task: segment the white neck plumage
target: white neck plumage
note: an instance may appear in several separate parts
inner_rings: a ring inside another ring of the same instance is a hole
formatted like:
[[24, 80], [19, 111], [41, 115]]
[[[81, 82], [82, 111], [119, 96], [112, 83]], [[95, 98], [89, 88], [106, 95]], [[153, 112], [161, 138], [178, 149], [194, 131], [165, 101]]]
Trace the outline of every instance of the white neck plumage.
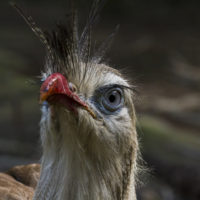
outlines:
[[[122, 169], [121, 160], [116, 158], [115, 163], [110, 163], [110, 161], [103, 163], [96, 163], [96, 161], [89, 161], [86, 155], [81, 154], [77, 155], [77, 152], [71, 152], [71, 155], [58, 155], [51, 160], [49, 160], [44, 157], [43, 160], [40, 181], [37, 188], [34, 200], [50, 200], [54, 199], [59, 200], [65, 200], [69, 199], [78, 200], [116, 200], [122, 200], [129, 199], [124, 190], [123, 185], [123, 178], [128, 178], [127, 176], [123, 177], [123, 173]], [[129, 190], [134, 190], [134, 188], [129, 188]]]
[[[79, 137], [75, 137], [75, 133], [66, 130], [70, 126], [62, 127], [58, 127], [55, 124], [56, 128], [47, 129], [42, 126], [43, 132], [42, 131], [43, 151], [41, 174], [40, 179], [35, 192], [34, 200], [110, 200], [135, 200], [135, 187], [134, 174], [135, 162], [133, 158], [136, 156], [132, 148], [125, 155], [121, 155], [108, 149], [109, 145], [105, 146], [101, 143], [97, 144], [94, 138], [90, 137], [88, 143], [94, 146], [86, 147], [84, 148], [80, 143]], [[59, 129], [59, 132], [51, 132], [56, 129]], [[46, 121], [44, 126], [47, 126]], [[97, 145], [99, 150], [97, 150]]]

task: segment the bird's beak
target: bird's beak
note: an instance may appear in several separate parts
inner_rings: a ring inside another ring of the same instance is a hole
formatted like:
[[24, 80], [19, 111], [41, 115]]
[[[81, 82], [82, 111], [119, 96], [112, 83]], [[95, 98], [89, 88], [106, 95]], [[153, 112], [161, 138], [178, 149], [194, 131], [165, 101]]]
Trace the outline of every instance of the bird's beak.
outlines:
[[40, 89], [40, 103], [44, 102], [45, 101], [49, 102], [50, 104], [59, 103], [63, 104], [65, 106], [70, 110], [75, 110], [75, 107], [80, 106], [91, 114], [93, 118], [96, 118], [96, 115], [94, 113], [85, 102], [80, 99], [79, 96], [70, 90], [68, 81], [67, 80], [62, 74], [58, 73], [54, 73], [51, 75], [45, 80]]

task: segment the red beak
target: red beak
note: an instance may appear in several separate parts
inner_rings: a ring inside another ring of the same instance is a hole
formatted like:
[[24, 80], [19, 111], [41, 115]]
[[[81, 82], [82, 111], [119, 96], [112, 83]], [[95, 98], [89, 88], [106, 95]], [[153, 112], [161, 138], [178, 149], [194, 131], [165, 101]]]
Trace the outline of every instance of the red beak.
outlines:
[[79, 98], [77, 94], [74, 93], [70, 90], [69, 85], [67, 80], [62, 74], [58, 73], [55, 73], [51, 75], [45, 80], [40, 89], [40, 102], [46, 101], [50, 103], [51, 104], [61, 104], [67, 107], [69, 110], [74, 111], [75, 111], [75, 107], [80, 106], [84, 108], [86, 110], [95, 118], [95, 114], [91, 111], [86, 103]]

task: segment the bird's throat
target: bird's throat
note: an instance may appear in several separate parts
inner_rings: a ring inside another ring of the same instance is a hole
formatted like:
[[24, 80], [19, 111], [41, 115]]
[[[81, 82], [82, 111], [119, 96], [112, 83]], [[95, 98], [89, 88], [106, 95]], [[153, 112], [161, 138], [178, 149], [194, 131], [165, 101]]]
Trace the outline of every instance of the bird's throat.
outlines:
[[[62, 200], [70, 199], [77, 200], [130, 200], [135, 200], [135, 190], [134, 175], [135, 157], [134, 152], [127, 152], [127, 155], [117, 153], [111, 150], [110, 146], [102, 146], [98, 141], [97, 136], [91, 137], [84, 132], [85, 128], [81, 128], [82, 132], [78, 132], [75, 118], [70, 118], [66, 116], [66, 112], [58, 116], [56, 114], [59, 110], [55, 110], [55, 115], [54, 118], [57, 119], [60, 125], [59, 130], [54, 120], [54, 126], [49, 127], [49, 124], [52, 124], [52, 119], [49, 114], [45, 113], [45, 118], [42, 118], [41, 125], [41, 130], [43, 149], [43, 154], [41, 166], [41, 172], [40, 179], [35, 192], [34, 200], [53, 200], [51, 199]], [[65, 121], [60, 121], [63, 119], [68, 119], [68, 123]], [[87, 143], [88, 149], [83, 146]], [[95, 134], [90, 133], [90, 136]], [[126, 194], [132, 194], [131, 196]], [[127, 150], [129, 149], [127, 145]]]
[[56, 155], [54, 160], [43, 157], [42, 169], [41, 174], [40, 180], [37, 188], [34, 200], [43, 200], [41, 199], [50, 200], [54, 199], [63, 200], [67, 199], [80, 200], [92, 199], [101, 200], [110, 200], [117, 199], [121, 200], [123, 190], [122, 185], [122, 173], [121, 169], [120, 162], [116, 160], [113, 164], [109, 163], [94, 163], [90, 160], [88, 160], [87, 156], [76, 152], [68, 152], [68, 155]]

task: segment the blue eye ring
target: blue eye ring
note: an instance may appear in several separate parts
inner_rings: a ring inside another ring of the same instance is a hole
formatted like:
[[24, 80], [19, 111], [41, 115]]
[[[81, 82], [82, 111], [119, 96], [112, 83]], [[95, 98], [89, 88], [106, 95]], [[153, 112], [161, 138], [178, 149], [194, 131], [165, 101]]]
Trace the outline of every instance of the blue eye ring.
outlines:
[[111, 115], [119, 111], [124, 105], [124, 92], [123, 87], [121, 87], [117, 85], [107, 85], [96, 90], [93, 97], [92, 96], [91, 101], [95, 106], [102, 114]]
[[113, 112], [119, 109], [123, 104], [123, 93], [121, 89], [119, 88], [112, 88], [108, 90], [102, 95], [101, 100], [101, 105], [108, 111]]

